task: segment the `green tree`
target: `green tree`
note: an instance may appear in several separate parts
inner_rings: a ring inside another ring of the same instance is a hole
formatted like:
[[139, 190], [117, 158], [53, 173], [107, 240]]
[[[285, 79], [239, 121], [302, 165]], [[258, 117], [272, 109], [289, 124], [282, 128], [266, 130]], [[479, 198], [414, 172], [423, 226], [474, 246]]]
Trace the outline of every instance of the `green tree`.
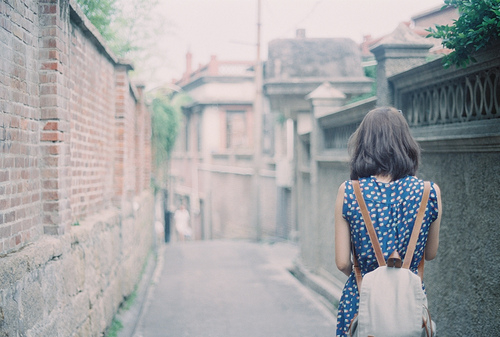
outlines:
[[108, 41], [112, 40], [115, 34], [113, 32], [111, 25], [111, 23], [115, 17], [118, 11], [117, 9], [116, 0], [76, 0], [83, 12], [104, 38]]
[[431, 33], [427, 36], [442, 39], [442, 45], [447, 48], [453, 51], [442, 59], [446, 68], [455, 65], [461, 67], [465, 67], [471, 62], [475, 62], [474, 55], [477, 51], [487, 48], [496, 42], [500, 40], [500, 0], [445, 0], [445, 6], [453, 6], [458, 8], [460, 16], [451, 26], [447, 25], [437, 25], [433, 28], [427, 30]]
[[376, 96], [377, 90], [377, 85], [376, 76], [377, 66], [375, 65], [364, 66], [364, 72], [366, 77], [373, 79], [373, 82], [371, 87], [371, 91], [368, 93], [362, 94], [358, 96], [354, 96], [345, 103], [347, 104], [351, 104], [357, 102]]
[[161, 165], [169, 159], [175, 143], [180, 128], [182, 112], [181, 113], [182, 106], [190, 102], [191, 98], [186, 93], [177, 94], [172, 97], [159, 92], [154, 95], [151, 103], [152, 111], [152, 143], [155, 154], [156, 165]]
[[152, 112], [152, 145], [154, 161], [154, 177], [152, 182], [155, 189], [161, 188], [162, 189], [166, 188], [167, 178], [169, 175], [169, 160], [177, 138], [182, 120], [182, 106], [190, 102], [191, 98], [186, 94], [183, 93], [174, 95], [169, 94], [165, 94], [164, 90], [157, 90], [152, 96], [151, 104]]
[[162, 16], [161, 11], [156, 10], [158, 5], [158, 0], [76, 0], [84, 13], [101, 34], [107, 42], [112, 51], [120, 58], [126, 58], [134, 61], [141, 61], [148, 57], [151, 53], [146, 53], [147, 50], [152, 50], [160, 35], [165, 32], [164, 26], [166, 21]]

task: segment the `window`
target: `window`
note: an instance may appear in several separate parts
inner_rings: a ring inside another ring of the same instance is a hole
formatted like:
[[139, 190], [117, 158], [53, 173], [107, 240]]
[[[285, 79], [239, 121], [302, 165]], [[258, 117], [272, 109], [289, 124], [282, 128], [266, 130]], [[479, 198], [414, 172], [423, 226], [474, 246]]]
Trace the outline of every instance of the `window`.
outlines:
[[243, 110], [236, 111], [226, 111], [226, 147], [231, 149], [246, 148], [248, 147], [247, 125], [246, 116], [246, 112]]

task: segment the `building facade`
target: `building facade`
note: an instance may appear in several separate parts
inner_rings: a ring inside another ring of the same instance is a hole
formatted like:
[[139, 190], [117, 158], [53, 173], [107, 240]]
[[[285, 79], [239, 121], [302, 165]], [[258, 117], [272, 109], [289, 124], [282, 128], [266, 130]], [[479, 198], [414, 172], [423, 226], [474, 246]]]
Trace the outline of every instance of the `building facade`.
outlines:
[[[192, 72], [190, 52], [186, 58], [187, 63], [185, 76], [176, 84], [193, 99], [190, 104], [183, 107], [183, 125], [172, 156], [171, 167], [171, 208], [175, 209], [183, 202], [191, 213], [191, 224], [194, 230], [194, 238], [199, 239], [227, 238], [246, 239], [256, 239], [262, 236], [273, 236], [275, 217], [273, 206], [275, 204], [274, 171], [270, 169], [255, 170], [254, 147], [263, 143], [254, 133], [254, 104], [256, 89], [254, 79], [254, 62], [236, 61], [219, 61], [214, 55], [208, 64]], [[260, 214], [259, 229], [252, 223], [252, 206], [255, 199], [253, 188], [256, 171], [261, 182], [260, 199]]]
[[291, 228], [301, 247], [302, 260], [307, 262], [312, 261], [307, 258], [318, 246], [318, 236], [323, 234], [315, 227], [313, 219], [321, 216], [318, 207], [317, 193], [312, 191], [318, 187], [317, 167], [311, 164], [318, 142], [332, 150], [335, 139], [312, 138], [312, 130], [317, 128], [317, 119], [334, 107], [339, 107], [371, 91], [372, 79], [366, 77], [363, 70], [361, 54], [358, 45], [350, 39], [318, 39], [305, 37], [305, 31], [299, 30], [296, 38], [274, 40], [269, 45], [269, 52], [264, 79], [264, 92], [269, 101], [271, 112], [279, 116], [284, 122], [276, 127], [276, 134], [286, 134], [279, 144], [286, 144], [276, 149], [277, 177], [277, 186], [283, 210], [292, 210], [281, 217]]

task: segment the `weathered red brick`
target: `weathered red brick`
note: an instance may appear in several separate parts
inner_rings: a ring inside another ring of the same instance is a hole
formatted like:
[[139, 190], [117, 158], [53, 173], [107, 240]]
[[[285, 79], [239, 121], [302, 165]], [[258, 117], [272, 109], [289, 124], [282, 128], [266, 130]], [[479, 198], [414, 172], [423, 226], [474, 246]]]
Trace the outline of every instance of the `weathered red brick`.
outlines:
[[[11, 225], [0, 226], [0, 238], [10, 237], [11, 235]], [[1, 223], [3, 223], [3, 214], [0, 218]]]
[[11, 211], [9, 212], [4, 215], [5, 223], [13, 222], [16, 218], [15, 217], [15, 211]]
[[58, 6], [54, 4], [51, 4], [47, 5], [40, 5], [39, 9], [42, 15], [43, 14], [53, 14], [57, 13], [57, 8]]
[[42, 194], [42, 198], [45, 200], [50, 201], [59, 200], [59, 195], [58, 191], [43, 191]]
[[43, 95], [51, 94], [53, 95], [57, 94], [57, 85], [53, 83], [48, 83], [50, 84], [42, 84], [40, 87], [40, 94]]
[[48, 61], [46, 62], [42, 62], [41, 70], [60, 70], [60, 65], [58, 61]]
[[42, 132], [41, 135], [41, 141], [47, 141], [58, 142], [63, 140], [63, 136], [65, 136], [60, 132]]
[[49, 189], [53, 190], [58, 189], [59, 185], [59, 181], [56, 179], [52, 180], [44, 180], [42, 183], [42, 187], [45, 189]]
[[46, 125], [43, 127], [43, 130], [58, 130], [58, 122], [56, 121], [50, 121], [44, 124]]
[[0, 171], [0, 182], [4, 182], [9, 180], [10, 174], [11, 173], [7, 170], [4, 170]]

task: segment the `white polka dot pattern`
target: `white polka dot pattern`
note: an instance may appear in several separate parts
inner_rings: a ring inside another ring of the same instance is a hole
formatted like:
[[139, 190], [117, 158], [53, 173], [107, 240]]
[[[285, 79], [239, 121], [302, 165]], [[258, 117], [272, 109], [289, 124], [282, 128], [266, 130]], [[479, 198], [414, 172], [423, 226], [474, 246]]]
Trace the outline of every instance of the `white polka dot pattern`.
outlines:
[[[424, 182], [413, 176], [409, 176], [389, 183], [379, 182], [373, 177], [359, 179], [363, 195], [379, 240], [385, 259], [396, 249], [403, 260], [417, 214], [423, 191]], [[378, 265], [361, 213], [354, 194], [352, 184], [349, 180], [345, 185], [343, 216], [350, 225], [351, 239], [354, 244], [362, 275], [375, 269]], [[357, 312], [359, 296], [354, 274], [352, 272], [344, 287], [338, 310], [337, 325], [337, 336], [347, 336], [349, 325], [352, 319]], [[429, 230], [430, 224], [437, 218], [438, 212], [437, 198], [433, 183], [431, 181], [431, 190], [419, 237], [410, 268], [413, 272], [417, 273], [417, 267], [422, 257]]]

